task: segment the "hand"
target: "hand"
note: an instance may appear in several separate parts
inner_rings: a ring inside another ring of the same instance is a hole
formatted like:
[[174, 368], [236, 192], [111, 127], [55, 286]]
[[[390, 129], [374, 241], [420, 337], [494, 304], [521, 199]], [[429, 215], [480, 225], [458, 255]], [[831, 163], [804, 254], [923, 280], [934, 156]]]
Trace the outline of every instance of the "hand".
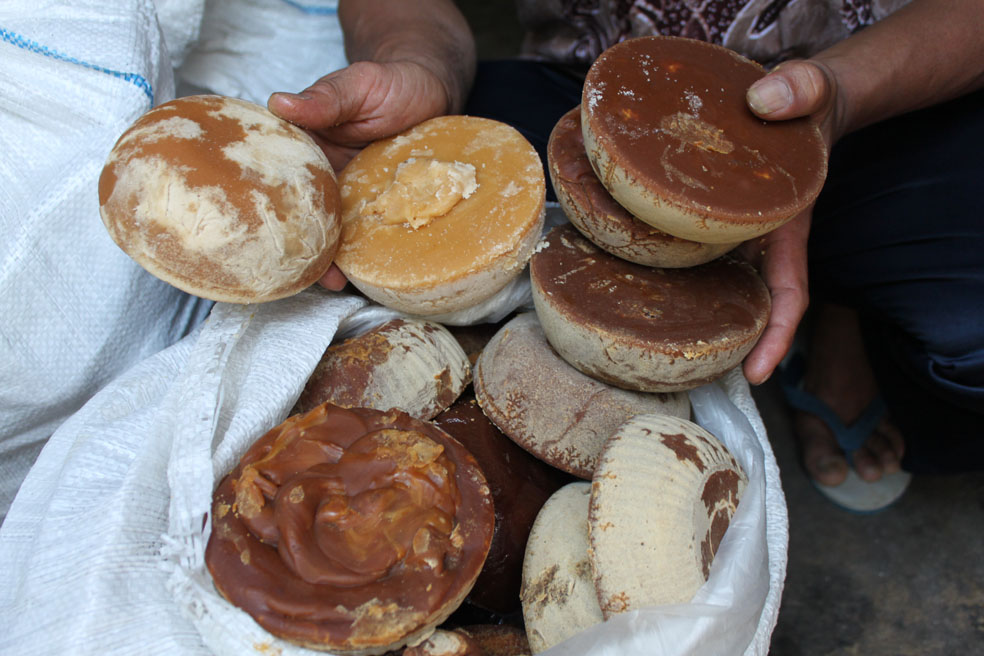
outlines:
[[268, 101], [268, 107], [275, 114], [309, 131], [328, 157], [336, 171], [340, 171], [357, 152], [373, 141], [396, 134], [422, 121], [445, 113], [449, 106], [448, 92], [438, 76], [419, 63], [408, 61], [394, 61], [382, 63], [360, 61], [323, 77], [300, 93], [274, 93]]
[[[411, 62], [390, 62], [386, 63], [356, 62], [350, 66], [323, 77], [299, 94], [274, 93], [268, 101], [268, 107], [275, 114], [308, 130], [327, 156], [336, 171], [340, 171], [357, 152], [373, 141], [396, 134], [422, 121], [444, 113], [448, 107], [448, 97], [440, 80], [421, 65]], [[334, 262], [318, 283], [331, 291], [341, 291], [348, 281]]]
[[[791, 346], [798, 326], [808, 306], [807, 244], [812, 215], [811, 207], [787, 223], [762, 237], [748, 241], [737, 250], [759, 269], [772, 295], [772, 309], [765, 331], [757, 344], [745, 359], [743, 367], [746, 378], [753, 384], [761, 384], [769, 378]], [[783, 64], [751, 86], [747, 97], [748, 103], [753, 112], [766, 120], [781, 120], [813, 115], [818, 122], [829, 151], [835, 129], [837, 88], [833, 75], [823, 64], [812, 61], [794, 61]]]
[[743, 256], [759, 270], [771, 294], [772, 306], [766, 329], [756, 345], [746, 357], [743, 366], [745, 377], [751, 384], [760, 384], [766, 381], [791, 347], [798, 325], [808, 307], [807, 264], [807, 243], [812, 211], [808, 209], [787, 223], [761, 237], [744, 243], [738, 249], [738, 253]]

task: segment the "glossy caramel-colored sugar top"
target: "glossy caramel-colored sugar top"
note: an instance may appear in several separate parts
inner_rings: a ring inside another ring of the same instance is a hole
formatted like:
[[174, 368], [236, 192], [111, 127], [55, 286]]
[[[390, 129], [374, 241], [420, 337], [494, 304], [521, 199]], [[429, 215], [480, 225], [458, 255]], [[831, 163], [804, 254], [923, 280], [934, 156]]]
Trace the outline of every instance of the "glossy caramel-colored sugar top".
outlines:
[[[606, 50], [591, 67], [584, 84], [581, 107], [584, 130], [592, 133], [597, 143], [634, 184], [648, 189], [666, 202], [693, 213], [740, 223], [771, 222], [793, 216], [814, 200], [826, 176], [826, 149], [816, 123], [807, 118], [784, 121], [765, 121], [755, 116], [746, 104], [746, 91], [766, 72], [760, 65], [720, 46], [696, 40], [673, 37], [644, 37], [625, 41]], [[597, 173], [606, 183], [606, 170]], [[596, 153], [587, 153], [597, 165]]]

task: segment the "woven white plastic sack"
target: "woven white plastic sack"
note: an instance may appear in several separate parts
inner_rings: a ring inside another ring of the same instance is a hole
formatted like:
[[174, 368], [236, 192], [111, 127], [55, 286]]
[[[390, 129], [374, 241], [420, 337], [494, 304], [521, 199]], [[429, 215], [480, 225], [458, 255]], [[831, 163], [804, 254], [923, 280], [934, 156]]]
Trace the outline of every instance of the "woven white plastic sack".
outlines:
[[[77, 0], [40, 5], [36, 0], [6, 0], [0, 4], [0, 218], [0, 303], [4, 313], [0, 325], [0, 520], [45, 439], [94, 393], [130, 365], [177, 341], [204, 318], [209, 306], [163, 283], [143, 271], [112, 242], [102, 224], [98, 209], [97, 181], [107, 154], [120, 133], [145, 110], [174, 96], [173, 75], [152, 0]], [[194, 14], [195, 0], [167, 0], [176, 13]]]
[[[202, 641], [223, 627], [192, 623], [196, 612], [176, 572], [202, 572], [184, 557], [184, 537], [195, 547], [202, 547], [202, 520], [209, 508], [213, 483], [238, 457], [238, 449], [284, 419], [342, 319], [365, 303], [364, 298], [307, 290], [297, 296], [258, 306], [218, 305], [197, 333], [145, 360], [103, 389], [51, 437], [26, 479], [0, 532], [0, 654], [133, 654], [204, 655], [212, 653]], [[263, 639], [248, 644], [239, 654], [259, 652]], [[211, 586], [207, 578], [196, 581], [200, 586]]]
[[208, 0], [198, 40], [177, 71], [179, 96], [202, 91], [237, 97], [265, 106], [270, 93], [279, 91], [298, 92], [324, 75], [347, 65], [342, 34], [337, 15], [337, 0]]
[[[210, 525], [202, 522], [209, 510], [212, 488], [256, 438], [283, 419], [341, 321], [365, 306], [363, 298], [308, 290], [298, 296], [253, 308], [219, 304], [198, 334], [145, 361], [102, 391], [54, 435], [27, 479], [0, 533], [0, 636], [0, 652], [144, 653], [241, 655], [251, 653], [314, 654], [270, 636], [245, 613], [225, 602], [213, 587], [203, 561]], [[765, 655], [776, 620], [786, 564], [786, 512], [777, 469], [745, 379], [736, 370], [719, 382], [691, 392], [697, 419], [726, 442], [749, 473], [749, 485], [712, 567], [710, 578], [692, 603], [627, 613], [595, 627], [552, 649], [551, 654], [647, 654]]]

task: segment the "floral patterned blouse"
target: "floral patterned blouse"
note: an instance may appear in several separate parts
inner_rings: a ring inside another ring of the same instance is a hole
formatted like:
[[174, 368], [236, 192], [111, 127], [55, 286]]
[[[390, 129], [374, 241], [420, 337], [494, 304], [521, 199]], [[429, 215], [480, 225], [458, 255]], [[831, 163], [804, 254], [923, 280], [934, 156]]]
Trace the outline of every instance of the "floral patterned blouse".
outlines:
[[690, 37], [724, 45], [769, 67], [790, 58], [808, 57], [893, 12], [910, 0], [516, 0], [520, 21], [525, 30], [522, 56], [568, 64], [588, 65], [607, 47], [626, 38], [656, 34]]

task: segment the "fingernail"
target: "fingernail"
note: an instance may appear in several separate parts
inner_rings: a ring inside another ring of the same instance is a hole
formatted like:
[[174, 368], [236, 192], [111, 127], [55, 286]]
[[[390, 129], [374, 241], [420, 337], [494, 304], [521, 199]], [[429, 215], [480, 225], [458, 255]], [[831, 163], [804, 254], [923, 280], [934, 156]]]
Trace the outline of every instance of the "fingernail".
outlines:
[[303, 92], [299, 93], [281, 92], [275, 92], [272, 96], [279, 96], [286, 99], [299, 100], [305, 101], [310, 99], [310, 96]]
[[747, 101], [752, 110], [761, 115], [767, 115], [785, 108], [792, 102], [792, 93], [787, 83], [780, 78], [763, 78], [752, 85], [746, 95]]

